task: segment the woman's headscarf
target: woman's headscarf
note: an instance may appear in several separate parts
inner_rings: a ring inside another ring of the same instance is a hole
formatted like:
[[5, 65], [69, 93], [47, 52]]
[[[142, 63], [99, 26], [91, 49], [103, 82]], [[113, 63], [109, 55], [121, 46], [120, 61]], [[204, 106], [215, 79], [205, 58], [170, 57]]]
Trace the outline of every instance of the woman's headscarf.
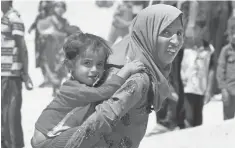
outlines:
[[158, 51], [158, 47], [157, 43], [159, 34], [177, 18], [182, 15], [182, 12], [178, 9], [172, 6], [163, 4], [156, 4], [158, 5], [153, 5], [146, 8], [139, 12], [132, 22], [130, 32], [128, 36], [126, 37], [119, 43], [114, 46], [114, 50], [122, 49], [126, 49], [126, 58], [131, 61], [135, 60], [139, 60], [142, 62], [148, 67], [149, 71], [150, 78], [152, 85], [153, 98], [151, 98], [155, 110], [158, 111], [162, 103], [165, 99], [170, 93], [170, 91], [167, 79], [169, 75], [171, 68], [171, 64], [164, 66], [157, 55]]

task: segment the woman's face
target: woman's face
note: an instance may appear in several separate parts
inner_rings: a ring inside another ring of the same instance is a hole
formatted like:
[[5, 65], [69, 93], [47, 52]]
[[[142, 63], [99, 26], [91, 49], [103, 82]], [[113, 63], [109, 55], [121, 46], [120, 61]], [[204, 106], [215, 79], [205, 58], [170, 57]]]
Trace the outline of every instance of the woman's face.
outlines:
[[178, 52], [182, 46], [184, 37], [183, 35], [184, 33], [182, 23], [179, 17], [177, 19], [164, 29], [160, 34], [158, 38], [157, 45], [157, 55], [161, 62], [165, 65], [172, 63]]

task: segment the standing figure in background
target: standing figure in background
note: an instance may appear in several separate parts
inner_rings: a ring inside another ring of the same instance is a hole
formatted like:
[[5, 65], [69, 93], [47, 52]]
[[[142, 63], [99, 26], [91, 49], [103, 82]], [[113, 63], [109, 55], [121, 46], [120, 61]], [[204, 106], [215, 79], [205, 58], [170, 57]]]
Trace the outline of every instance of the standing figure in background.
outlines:
[[203, 118], [202, 113], [204, 102], [204, 100], [207, 104], [207, 102], [211, 97], [211, 91], [213, 78], [212, 61], [212, 55], [214, 51], [214, 49], [212, 45], [207, 45], [209, 44], [204, 41], [203, 45], [199, 46], [195, 46], [191, 48], [185, 48], [184, 50], [184, 54], [181, 69], [181, 76], [183, 81], [184, 87], [184, 91], [185, 95], [184, 97], [185, 119], [185, 127], [193, 127], [201, 125], [202, 123]]
[[118, 38], [118, 37], [122, 37], [122, 38], [128, 34], [129, 32], [129, 25], [130, 25], [133, 18], [133, 14], [132, 9], [133, 5], [133, 1], [129, 1], [123, 0], [121, 4], [119, 4], [115, 13], [114, 14], [112, 25], [111, 24], [111, 29], [108, 36], [108, 41], [113, 45]]
[[44, 87], [48, 82], [48, 78], [46, 77], [45, 70], [42, 63], [43, 57], [42, 59], [43, 54], [42, 54], [45, 47], [45, 37], [39, 33], [37, 26], [38, 22], [41, 20], [46, 19], [44, 18], [48, 17], [51, 7], [53, 1], [40, 1], [39, 3], [39, 7], [38, 9], [39, 13], [36, 18], [32, 25], [30, 27], [28, 31], [28, 33], [31, 33], [32, 30], [35, 30], [35, 42], [34, 40], [35, 46], [35, 50], [36, 68], [40, 67], [44, 78], [44, 80], [42, 84], [41, 83], [39, 87]]
[[60, 84], [60, 80], [57, 77], [57, 73], [56, 68], [60, 62], [58, 62], [57, 57], [59, 53], [60, 48], [61, 49], [67, 35], [67, 29], [69, 26], [68, 20], [64, 18], [63, 15], [66, 11], [66, 3], [63, 1], [54, 1], [53, 4], [52, 14], [45, 19], [44, 20], [40, 20], [38, 24], [39, 33], [45, 36], [46, 36], [46, 41], [44, 50], [43, 55], [44, 53], [43, 60], [43, 67], [45, 68], [46, 74], [53, 87], [53, 95], [56, 90]]
[[235, 91], [234, 93], [235, 87], [235, 17], [233, 16], [229, 19], [228, 24], [227, 31], [229, 39], [229, 44], [223, 47], [220, 54], [217, 67], [217, 73], [216, 77], [218, 82], [219, 87], [221, 90], [222, 94], [223, 106], [224, 116], [224, 120], [230, 119], [234, 118], [235, 114]]
[[24, 146], [23, 131], [21, 123], [21, 116], [22, 94], [22, 80], [25, 84], [26, 89], [31, 90], [33, 86], [31, 79], [28, 73], [28, 54], [26, 44], [24, 38], [24, 25], [20, 17], [20, 15], [12, 6], [12, 1], [1, 1], [1, 9], [3, 13], [1, 20], [1, 82], [1, 132], [2, 140], [1, 146], [4, 148], [23, 148]]

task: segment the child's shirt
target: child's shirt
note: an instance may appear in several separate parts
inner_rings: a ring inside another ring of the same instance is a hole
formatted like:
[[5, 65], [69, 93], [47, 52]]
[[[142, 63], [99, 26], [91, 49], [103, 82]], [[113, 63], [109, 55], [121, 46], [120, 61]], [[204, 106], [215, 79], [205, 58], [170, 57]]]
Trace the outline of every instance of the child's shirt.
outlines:
[[226, 88], [230, 90], [232, 91], [230, 92], [234, 92], [235, 88], [235, 49], [231, 46], [233, 45], [229, 44], [225, 46], [224, 46], [221, 51], [218, 61], [216, 77], [217, 77], [218, 84], [220, 89]]
[[63, 83], [59, 90], [59, 92], [54, 100], [45, 108], [37, 121], [35, 126], [37, 130], [49, 137], [53, 137], [58, 135], [62, 132], [68, 129], [82, 124], [82, 123], [90, 114], [94, 112], [96, 104], [102, 101], [108, 99], [124, 84], [125, 80], [114, 73], [106, 82], [99, 87], [95, 88], [96, 87], [89, 87], [74, 80], [68, 80]]
[[19, 14], [15, 9], [12, 8], [2, 16], [1, 21], [1, 76], [18, 76], [18, 78], [21, 74], [21, 71], [23, 67], [23, 65], [19, 58], [20, 49], [16, 46], [16, 43], [14, 37], [15, 35], [24, 37], [24, 33], [25, 29], [24, 24]]
[[205, 92], [207, 88], [207, 82], [209, 70], [209, 66], [211, 61], [211, 57], [214, 51], [211, 49], [210, 48], [206, 49], [203, 47], [202, 47], [198, 49], [184, 49], [184, 54], [183, 59], [181, 65], [181, 77], [183, 81], [184, 87], [184, 92], [187, 93], [191, 93], [200, 95], [204, 95]]

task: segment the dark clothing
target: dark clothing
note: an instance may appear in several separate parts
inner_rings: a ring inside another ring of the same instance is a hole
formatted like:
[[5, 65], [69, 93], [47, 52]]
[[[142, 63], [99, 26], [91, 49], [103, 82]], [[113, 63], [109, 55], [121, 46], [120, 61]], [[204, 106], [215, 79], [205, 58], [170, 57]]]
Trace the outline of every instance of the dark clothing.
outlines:
[[235, 95], [229, 94], [228, 98], [224, 98], [226, 97], [222, 95], [223, 107], [224, 116], [224, 120], [231, 119], [235, 117]]
[[183, 49], [181, 49], [173, 62], [171, 72], [169, 76], [169, 81], [173, 88], [175, 92], [178, 96], [178, 100], [177, 100], [174, 98], [167, 98], [163, 105], [161, 110], [157, 113], [157, 122], [170, 129], [172, 129], [178, 125], [181, 128], [183, 128], [184, 116], [183, 111], [183, 107], [184, 93], [183, 86], [180, 74], [181, 64], [181, 63], [183, 56]]
[[43, 36], [41, 36], [37, 28], [37, 25], [39, 21], [45, 18], [45, 17], [39, 14], [38, 14], [35, 20], [31, 26], [30, 25], [30, 30], [36, 29], [35, 30], [35, 42], [34, 40], [35, 46], [35, 56], [36, 62], [35, 60], [36, 68], [40, 66], [40, 63], [42, 59], [42, 53], [43, 47], [45, 43], [45, 38], [44, 40]]
[[193, 94], [187, 93], [185, 93], [184, 105], [185, 109], [185, 121], [186, 127], [193, 127], [198, 126], [202, 124], [203, 117], [202, 115], [204, 99], [204, 96], [200, 95]]
[[21, 121], [21, 116], [22, 96], [22, 79], [19, 77], [1, 77], [1, 114], [2, 136], [2, 140], [7, 147], [10, 148], [20, 148], [24, 147], [23, 131]]

